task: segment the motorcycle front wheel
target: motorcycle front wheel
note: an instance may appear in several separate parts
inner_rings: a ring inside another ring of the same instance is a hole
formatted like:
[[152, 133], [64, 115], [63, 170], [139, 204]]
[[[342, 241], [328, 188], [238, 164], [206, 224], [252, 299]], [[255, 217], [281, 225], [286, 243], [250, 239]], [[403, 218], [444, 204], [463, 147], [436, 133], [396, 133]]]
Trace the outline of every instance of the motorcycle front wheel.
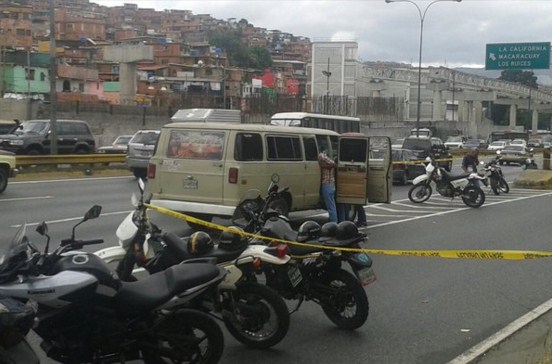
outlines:
[[485, 195], [482, 189], [478, 187], [474, 186], [469, 186], [464, 189], [461, 197], [463, 201], [468, 207], [477, 208], [481, 206], [485, 201]]
[[326, 296], [320, 303], [323, 310], [326, 315], [338, 328], [354, 330], [362, 326], [368, 318], [369, 312], [369, 304], [367, 295], [363, 287], [356, 277], [347, 271], [342, 269], [326, 274], [322, 279], [321, 284], [323, 288], [321, 294]]
[[430, 197], [432, 193], [432, 189], [431, 185], [423, 183], [413, 185], [410, 189], [408, 193], [408, 199], [414, 203], [421, 203], [427, 201]]
[[508, 193], [510, 189], [508, 184], [507, 182], [503, 177], [499, 177], [498, 181], [497, 182], [497, 188], [500, 192], [504, 193]]
[[289, 328], [289, 312], [287, 306], [280, 295], [272, 289], [266, 286], [256, 283], [243, 283], [238, 285], [237, 290], [230, 292], [232, 297], [228, 297], [229, 303], [228, 311], [231, 311], [231, 315], [223, 315], [225, 325], [228, 330], [237, 340], [250, 347], [262, 349], [272, 347], [281, 341], [285, 336]]
[[218, 362], [222, 356], [224, 347], [224, 337], [219, 325], [208, 315], [202, 312], [193, 310], [183, 310], [170, 315], [161, 323], [155, 327], [140, 346], [142, 350], [142, 357], [145, 364], [166, 364], [173, 363], [214, 364]]

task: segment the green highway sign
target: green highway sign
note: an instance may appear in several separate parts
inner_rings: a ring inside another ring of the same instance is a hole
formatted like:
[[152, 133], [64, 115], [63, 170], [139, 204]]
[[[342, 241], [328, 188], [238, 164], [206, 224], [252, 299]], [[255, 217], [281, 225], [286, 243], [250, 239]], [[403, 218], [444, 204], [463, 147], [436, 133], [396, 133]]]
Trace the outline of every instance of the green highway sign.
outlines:
[[513, 43], [491, 44], [486, 44], [486, 51], [485, 70], [517, 70], [540, 69], [550, 69], [550, 42], [541, 42], [539, 43]]

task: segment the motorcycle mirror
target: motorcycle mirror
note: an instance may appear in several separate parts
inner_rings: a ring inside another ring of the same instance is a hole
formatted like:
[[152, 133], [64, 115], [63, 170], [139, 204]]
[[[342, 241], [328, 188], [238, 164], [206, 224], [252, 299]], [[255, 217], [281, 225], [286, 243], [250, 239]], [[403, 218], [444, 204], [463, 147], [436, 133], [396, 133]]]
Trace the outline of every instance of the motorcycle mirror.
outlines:
[[92, 219], [94, 219], [100, 216], [102, 208], [100, 205], [94, 205], [93, 207], [88, 210], [84, 217], [83, 222]]
[[45, 221], [44, 221], [37, 225], [36, 231], [39, 235], [43, 236], [47, 234], [48, 231], [48, 227]]
[[278, 183], [280, 178], [279, 179], [279, 175], [275, 173], [273, 174], [272, 174], [271, 178], [271, 182], [276, 183]]
[[138, 183], [140, 190], [140, 191], [142, 194], [145, 190], [145, 183], [143, 179], [142, 178], [138, 178]]
[[136, 193], [133, 193], [131, 197], [131, 204], [133, 207], [137, 207], [139, 202], [139, 199]]

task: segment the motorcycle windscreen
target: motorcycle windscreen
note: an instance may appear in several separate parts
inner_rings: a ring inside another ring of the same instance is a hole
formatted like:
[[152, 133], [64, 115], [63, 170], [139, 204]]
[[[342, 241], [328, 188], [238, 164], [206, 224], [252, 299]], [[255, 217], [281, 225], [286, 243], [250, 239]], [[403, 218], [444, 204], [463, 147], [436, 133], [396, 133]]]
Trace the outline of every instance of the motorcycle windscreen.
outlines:
[[369, 150], [367, 182], [367, 188], [368, 202], [377, 203], [391, 203], [392, 184], [393, 178], [391, 146], [391, 141], [389, 137], [381, 136], [373, 136], [369, 138], [370, 145]]
[[341, 203], [356, 204], [365, 205], [367, 198], [368, 178], [369, 146], [369, 139], [363, 136], [347, 137], [342, 136], [339, 138], [336, 183], [336, 202]]

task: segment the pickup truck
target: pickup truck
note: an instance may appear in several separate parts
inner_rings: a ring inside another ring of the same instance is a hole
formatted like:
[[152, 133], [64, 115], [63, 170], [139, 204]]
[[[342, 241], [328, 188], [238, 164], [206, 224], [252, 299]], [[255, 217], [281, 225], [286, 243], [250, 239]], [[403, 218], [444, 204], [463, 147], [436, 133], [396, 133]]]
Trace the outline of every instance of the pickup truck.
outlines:
[[0, 194], [6, 189], [8, 182], [8, 178], [15, 177], [17, 172], [16, 165], [16, 161], [15, 154], [8, 152], [0, 150]]

